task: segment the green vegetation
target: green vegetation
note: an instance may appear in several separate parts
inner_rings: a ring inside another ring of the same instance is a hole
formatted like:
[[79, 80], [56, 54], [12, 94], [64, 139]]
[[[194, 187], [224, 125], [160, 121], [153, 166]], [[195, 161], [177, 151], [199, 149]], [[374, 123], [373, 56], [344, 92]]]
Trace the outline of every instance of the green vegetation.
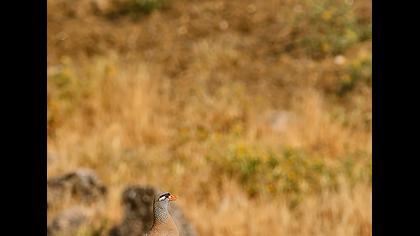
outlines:
[[364, 23], [353, 10], [353, 6], [347, 4], [342, 1], [338, 5], [336, 0], [325, 0], [319, 1], [308, 0], [303, 1], [304, 9], [301, 16], [296, 19], [296, 30], [300, 36], [297, 38], [295, 48], [304, 51], [301, 52], [314, 58], [324, 58], [331, 55], [333, 56], [345, 53], [347, 49], [355, 45], [356, 43], [365, 41], [371, 39], [371, 25]]
[[122, 1], [116, 4], [116, 7], [106, 14], [110, 19], [123, 16], [129, 16], [133, 19], [137, 19], [143, 15], [147, 15], [156, 10], [160, 9], [168, 5], [168, 0], [129, 0], [125, 1]]
[[371, 55], [364, 55], [357, 58], [349, 63], [346, 68], [342, 76], [340, 87], [338, 93], [341, 97], [342, 96], [353, 90], [360, 82], [367, 86], [371, 87], [372, 83], [372, 62]]
[[292, 199], [308, 194], [319, 193], [328, 189], [335, 192], [339, 186], [339, 179], [340, 177], [350, 180], [352, 184], [371, 181], [371, 175], [369, 163], [365, 162], [371, 159], [363, 155], [352, 155], [343, 159], [334, 165], [327, 164], [326, 159], [316, 155], [312, 156], [303, 150], [299, 150], [294, 148], [289, 148], [278, 154], [272, 151], [267, 150], [246, 145], [239, 145], [229, 150], [227, 154], [223, 156], [213, 157], [208, 157], [210, 164], [214, 164], [218, 175], [225, 174], [229, 178], [235, 178], [238, 182], [251, 197], [272, 197], [277, 195], [284, 197], [288, 196]]

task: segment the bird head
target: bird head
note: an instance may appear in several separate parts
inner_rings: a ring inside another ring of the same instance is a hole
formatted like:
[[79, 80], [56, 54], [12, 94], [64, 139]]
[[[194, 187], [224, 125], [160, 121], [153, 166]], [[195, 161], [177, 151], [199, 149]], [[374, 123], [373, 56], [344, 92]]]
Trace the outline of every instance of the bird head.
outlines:
[[168, 206], [170, 201], [174, 201], [176, 200], [176, 196], [168, 192], [164, 192], [156, 196], [154, 203], [154, 210], [155, 220], [160, 220], [160, 221], [164, 220], [168, 217], [169, 213], [168, 210]]
[[176, 200], [176, 196], [168, 192], [164, 192], [164, 193], [159, 194], [156, 200], [156, 202], [165, 203], [167, 204], [169, 201], [174, 201]]

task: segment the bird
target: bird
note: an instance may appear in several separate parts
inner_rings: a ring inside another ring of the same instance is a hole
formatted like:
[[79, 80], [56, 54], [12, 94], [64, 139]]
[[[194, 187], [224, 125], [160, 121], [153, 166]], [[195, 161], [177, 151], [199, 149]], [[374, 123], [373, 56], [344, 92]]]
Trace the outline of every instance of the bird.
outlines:
[[168, 211], [169, 203], [170, 201], [174, 201], [178, 198], [176, 196], [168, 192], [165, 192], [158, 195], [155, 199], [153, 205], [153, 211], [154, 217], [153, 224], [147, 236], [179, 236], [179, 232], [175, 223]]

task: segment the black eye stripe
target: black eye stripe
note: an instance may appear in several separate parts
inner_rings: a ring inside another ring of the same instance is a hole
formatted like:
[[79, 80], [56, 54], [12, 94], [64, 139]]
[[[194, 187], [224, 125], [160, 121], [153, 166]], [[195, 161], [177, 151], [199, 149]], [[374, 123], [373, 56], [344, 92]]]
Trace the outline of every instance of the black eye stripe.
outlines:
[[170, 193], [166, 193], [161, 196], [169, 197], [170, 195]]
[[170, 193], [164, 193], [162, 194], [157, 198], [160, 199], [163, 197], [168, 198], [170, 195]]

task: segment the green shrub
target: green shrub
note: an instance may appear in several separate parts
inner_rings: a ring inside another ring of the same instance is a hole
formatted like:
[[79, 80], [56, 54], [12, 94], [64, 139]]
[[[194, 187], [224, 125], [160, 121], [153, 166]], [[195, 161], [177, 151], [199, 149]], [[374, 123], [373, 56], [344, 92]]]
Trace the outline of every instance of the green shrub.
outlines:
[[113, 10], [107, 14], [108, 18], [114, 18], [127, 15], [133, 18], [134, 19], [136, 19], [141, 16], [147, 14], [149, 14], [154, 11], [162, 8], [167, 5], [168, 1], [169, 0], [129, 0], [121, 3], [116, 6], [114, 10]]
[[297, 18], [295, 31], [299, 33], [295, 42], [294, 48], [300, 48], [304, 54], [308, 55], [315, 59], [342, 54], [350, 47], [359, 42], [371, 38], [371, 25], [361, 20], [355, 13], [352, 6], [342, 1], [329, 0], [317, 1], [309, 0], [304, 2], [306, 10]]
[[250, 196], [273, 195], [277, 194], [296, 195], [320, 191], [326, 187], [333, 187], [335, 184], [335, 174], [324, 162], [321, 158], [312, 158], [302, 151], [291, 149], [286, 150], [280, 156], [271, 151], [256, 147], [235, 146], [225, 157], [215, 158], [212, 159], [213, 163], [217, 165], [217, 169], [238, 180]]
[[341, 76], [340, 83], [338, 91], [338, 95], [341, 96], [345, 95], [349, 92], [353, 90], [357, 85], [361, 83], [370, 87], [372, 83], [372, 65], [371, 54], [363, 56], [363, 55], [358, 57], [347, 65], [343, 75]]
[[218, 156], [208, 157], [208, 161], [213, 165], [213, 169], [218, 173], [237, 180], [250, 197], [263, 197], [282, 196], [289, 200], [292, 206], [297, 205], [304, 195], [320, 193], [327, 190], [332, 191], [338, 190], [339, 185], [338, 180], [340, 176], [345, 178], [352, 186], [356, 183], [371, 178], [371, 172], [369, 164], [369, 159], [366, 155], [358, 154], [349, 155], [345, 158], [340, 159], [335, 165], [327, 164], [326, 160], [322, 157], [317, 155], [310, 155], [306, 151], [297, 149], [289, 148], [278, 154], [275, 153], [270, 150], [255, 146], [236, 145], [230, 149], [226, 155], [222, 156]]
[[360, 182], [368, 182], [370, 185], [372, 181], [372, 160], [371, 156], [366, 153], [360, 151], [349, 154], [341, 159], [340, 167], [339, 167], [338, 171], [342, 173], [346, 177], [347, 181], [352, 187]]

